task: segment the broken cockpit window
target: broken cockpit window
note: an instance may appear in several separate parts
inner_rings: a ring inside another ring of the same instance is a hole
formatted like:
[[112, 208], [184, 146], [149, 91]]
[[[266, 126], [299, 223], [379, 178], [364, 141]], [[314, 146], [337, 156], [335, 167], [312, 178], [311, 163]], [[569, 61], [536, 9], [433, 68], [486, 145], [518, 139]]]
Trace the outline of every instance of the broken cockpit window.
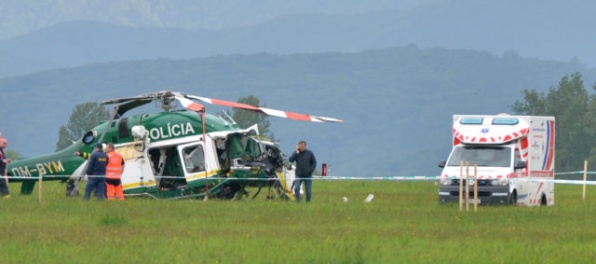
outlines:
[[203, 149], [202, 145], [197, 145], [193, 146], [189, 146], [184, 148], [182, 152], [184, 157], [184, 163], [185, 169], [187, 173], [194, 173], [198, 172], [205, 171], [205, 158]]

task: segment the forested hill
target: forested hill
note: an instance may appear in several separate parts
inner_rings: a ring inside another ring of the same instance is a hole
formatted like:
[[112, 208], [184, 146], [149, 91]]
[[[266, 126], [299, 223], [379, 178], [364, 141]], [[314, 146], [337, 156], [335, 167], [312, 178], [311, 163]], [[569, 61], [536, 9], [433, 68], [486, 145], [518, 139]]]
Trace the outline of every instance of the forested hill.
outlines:
[[2, 0], [0, 6], [0, 39], [10, 38], [67, 21], [89, 20], [143, 28], [151, 27], [168, 28], [205, 29], [212, 30], [243, 27], [259, 24], [274, 18], [299, 14], [350, 14], [378, 10], [407, 9], [447, 0], [370, 0], [366, 1], [356, 0], [311, 0], [289, 1], [253, 0], [203, 0], [181, 1], [145, 0], [96, 1], [20, 0]]
[[[420, 47], [437, 47], [489, 51], [499, 55], [513, 50], [523, 56], [566, 61], [574, 59], [592, 66], [596, 65], [596, 39], [592, 35], [596, 19], [592, 11], [596, 9], [596, 1], [515, 0], [489, 1], [463, 0], [419, 0], [421, 6], [398, 9], [405, 1], [376, 0], [372, 3], [352, 0], [348, 1], [257, 1], [261, 5], [250, 5], [245, 1], [229, 0], [230, 7], [221, 1], [204, 8], [199, 1], [168, 3], [147, 0], [147, 7], [138, 1], [85, 1], [78, 5], [61, 8], [60, 4], [28, 5], [24, 1], [12, 1], [24, 6], [48, 7], [37, 12], [51, 12], [57, 17], [61, 11], [78, 15], [64, 23], [50, 25], [17, 37], [0, 40], [0, 77], [28, 74], [47, 69], [70, 67], [103, 62], [165, 58], [174, 59], [188, 59], [218, 55], [266, 53], [281, 54], [333, 52], [355, 52], [414, 44]], [[227, 17], [249, 20], [239, 26], [207, 30], [198, 26], [203, 19], [221, 20]], [[9, 22], [25, 18], [44, 20], [44, 16], [25, 15], [0, 8], [0, 24], [5, 28], [19, 26]], [[316, 8], [327, 2], [328, 8]], [[304, 12], [290, 11], [296, 9]]]
[[[437, 162], [446, 158], [451, 144], [451, 115], [456, 114], [493, 114], [510, 112], [513, 101], [522, 98], [522, 89], [546, 90], [556, 85], [564, 75], [580, 72], [587, 86], [591, 86], [596, 79], [596, 70], [587, 68], [581, 64], [522, 58], [512, 52], [500, 58], [486, 52], [439, 49], [419, 49], [415, 45], [356, 53], [333, 53], [282, 55], [261, 54], [224, 56], [178, 61], [164, 59], [144, 61], [116, 62], [42, 72], [25, 76], [0, 79], [2, 98], [0, 130], [10, 141], [9, 148], [27, 156], [54, 152], [59, 126], [66, 123], [73, 107], [79, 103], [129, 96], [163, 90], [174, 90], [201, 96], [233, 100], [243, 96], [254, 95], [270, 108], [341, 118], [346, 122], [342, 124], [327, 124], [301, 122], [272, 118], [272, 130], [276, 138], [281, 140], [283, 152], [289, 153], [299, 139], [306, 139], [320, 162], [329, 163], [331, 174], [353, 176], [438, 175]], [[156, 111], [152, 104], [139, 111]], [[208, 111], [218, 110], [216, 107], [207, 106]]]

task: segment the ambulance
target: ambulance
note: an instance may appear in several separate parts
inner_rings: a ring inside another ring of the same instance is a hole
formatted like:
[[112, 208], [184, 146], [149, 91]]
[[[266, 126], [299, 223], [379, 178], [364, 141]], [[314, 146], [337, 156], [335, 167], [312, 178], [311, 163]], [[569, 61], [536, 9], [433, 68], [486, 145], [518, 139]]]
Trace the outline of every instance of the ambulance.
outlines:
[[550, 180], [554, 180], [555, 142], [555, 118], [543, 116], [516, 116], [505, 114], [497, 115], [453, 115], [452, 140], [453, 148], [447, 160], [439, 162], [439, 166], [443, 169], [439, 179], [439, 203], [459, 202], [460, 180], [467, 180], [469, 184], [469, 201], [474, 202], [473, 198], [474, 178], [477, 178], [477, 203], [482, 204], [507, 204], [525, 206], [547, 206], [554, 205], [554, 183]]

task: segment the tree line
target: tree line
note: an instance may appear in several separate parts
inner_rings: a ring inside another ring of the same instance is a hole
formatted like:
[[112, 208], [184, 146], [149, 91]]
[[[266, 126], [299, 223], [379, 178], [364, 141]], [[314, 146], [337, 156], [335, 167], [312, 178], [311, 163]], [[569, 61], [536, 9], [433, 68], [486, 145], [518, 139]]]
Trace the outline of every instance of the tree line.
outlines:
[[[547, 92], [541, 92], [534, 89], [523, 89], [523, 100], [516, 100], [511, 107], [514, 114], [522, 115], [554, 116], [556, 120], [555, 137], [556, 150], [555, 165], [557, 171], [573, 171], [583, 167], [583, 161], [588, 160], [590, 164], [596, 164], [596, 94], [590, 92], [586, 89], [580, 73], [576, 72], [570, 75], [566, 75], [561, 78], [557, 86], [551, 86]], [[66, 147], [74, 140], [80, 139], [84, 133], [96, 126], [100, 121], [109, 119], [109, 111], [97, 103], [89, 102], [75, 106], [67, 124], [60, 127], [59, 136], [56, 146], [57, 151]], [[270, 122], [267, 116], [240, 109], [234, 109], [227, 111], [242, 129], [257, 123], [262, 135], [274, 140], [274, 134], [269, 130]], [[264, 106], [256, 96], [251, 95], [244, 97], [240, 97], [237, 102], [257, 106]], [[591, 88], [596, 91], [596, 83]]]
[[[556, 171], [561, 172], [577, 171], [583, 169], [584, 160], [588, 160], [589, 164], [596, 164], [596, 94], [590, 92], [585, 88], [581, 73], [576, 73], [562, 77], [557, 86], [550, 87], [547, 92], [539, 92], [534, 89], [527, 89], [523, 91], [524, 99], [515, 101], [512, 107], [513, 113], [521, 115], [531, 115], [554, 116], [556, 121], [555, 132], [555, 146], [556, 150], [555, 165]], [[591, 88], [596, 91], [596, 84]]]
[[[562, 76], [557, 86], [552, 86], [545, 92], [534, 89], [523, 89], [523, 100], [516, 100], [511, 107], [513, 113], [519, 115], [531, 115], [552, 116], [556, 118], [556, 148], [555, 167], [557, 172], [582, 170], [584, 160], [588, 160], [590, 164], [596, 164], [596, 94], [586, 89], [580, 72]], [[59, 130], [59, 137], [56, 143], [56, 151], [63, 149], [76, 140], [80, 139], [84, 133], [95, 127], [100, 121], [109, 119], [109, 111], [95, 101], [76, 105], [73, 109], [67, 124], [61, 126]], [[244, 110], [232, 109], [229, 113], [242, 129], [257, 123], [262, 135], [274, 139], [273, 133], [269, 130], [270, 122], [267, 116], [260, 115]], [[258, 106], [264, 106], [256, 96], [240, 97], [237, 102]], [[6, 155], [16, 160], [23, 158], [18, 152], [9, 149]], [[596, 90], [596, 84], [593, 84], [590, 90]]]

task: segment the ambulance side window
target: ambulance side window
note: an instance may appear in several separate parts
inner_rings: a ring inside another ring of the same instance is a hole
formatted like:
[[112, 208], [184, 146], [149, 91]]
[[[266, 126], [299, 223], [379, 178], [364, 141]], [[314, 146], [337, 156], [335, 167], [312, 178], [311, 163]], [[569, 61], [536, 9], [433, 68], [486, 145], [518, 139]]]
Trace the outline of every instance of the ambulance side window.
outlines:
[[193, 173], [200, 172], [205, 170], [205, 160], [204, 153], [202, 145], [192, 146], [186, 147], [182, 150], [185, 169], [187, 173]]

